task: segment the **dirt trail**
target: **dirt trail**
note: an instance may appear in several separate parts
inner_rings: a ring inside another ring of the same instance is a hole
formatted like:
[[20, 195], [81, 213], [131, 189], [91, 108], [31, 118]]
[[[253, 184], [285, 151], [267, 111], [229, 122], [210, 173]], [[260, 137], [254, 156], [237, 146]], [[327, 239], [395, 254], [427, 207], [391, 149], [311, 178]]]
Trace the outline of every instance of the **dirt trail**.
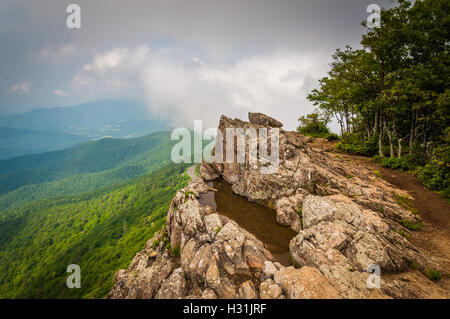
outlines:
[[437, 269], [442, 272], [443, 277], [439, 284], [442, 288], [450, 289], [450, 205], [443, 197], [427, 188], [414, 176], [408, 173], [398, 171], [383, 167], [379, 164], [374, 162], [368, 157], [337, 153], [334, 148], [334, 143], [319, 139], [314, 139], [309, 145], [314, 148], [319, 148], [328, 152], [333, 156], [337, 155], [357, 163], [371, 170], [377, 170], [381, 173], [382, 178], [401, 189], [406, 190], [413, 198], [411, 204], [417, 211], [425, 224], [419, 231], [411, 231], [411, 236], [407, 239], [427, 258], [427, 263], [426, 268], [432, 268]]
[[195, 172], [196, 165], [192, 166], [191, 166], [186, 170], [188, 171], [186, 171], [188, 175], [191, 179], [196, 180], [198, 177]]

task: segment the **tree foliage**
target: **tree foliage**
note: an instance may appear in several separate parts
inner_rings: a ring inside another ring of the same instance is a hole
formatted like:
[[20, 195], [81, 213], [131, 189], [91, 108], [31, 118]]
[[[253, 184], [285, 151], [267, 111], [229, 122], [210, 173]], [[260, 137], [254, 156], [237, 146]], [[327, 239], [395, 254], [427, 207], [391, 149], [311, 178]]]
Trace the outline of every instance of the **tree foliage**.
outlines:
[[[187, 166], [170, 164], [148, 175], [122, 186], [110, 189], [76, 196], [69, 196], [57, 199], [37, 201], [4, 213], [0, 217], [0, 298], [70, 298], [91, 297], [100, 298], [106, 295], [113, 285], [113, 275], [118, 269], [126, 268], [137, 251], [141, 250], [147, 241], [165, 223], [165, 214], [176, 191], [187, 183], [188, 177], [183, 173]], [[81, 268], [81, 289], [68, 289], [66, 285], [66, 269], [69, 264], [78, 264]]]
[[[445, 163], [440, 166], [441, 174], [436, 171], [431, 175], [448, 176], [449, 164], [444, 154], [448, 154], [449, 144], [446, 138], [450, 120], [449, 86], [450, 76], [449, 34], [450, 26], [450, 2], [445, 0], [425, 0], [412, 2], [404, 0], [399, 0], [395, 8], [381, 11], [381, 26], [370, 29], [361, 38], [362, 49], [354, 49], [350, 46], [336, 50], [328, 75], [320, 80], [320, 87], [312, 91], [308, 97], [321, 111], [335, 118], [339, 124], [343, 140], [338, 146], [341, 150], [353, 150], [363, 144], [376, 145], [376, 151], [379, 157], [387, 156], [400, 158], [404, 155], [423, 157], [427, 161], [438, 161], [429, 169], [437, 170], [437, 163]], [[373, 155], [373, 148], [368, 148], [366, 155]]]

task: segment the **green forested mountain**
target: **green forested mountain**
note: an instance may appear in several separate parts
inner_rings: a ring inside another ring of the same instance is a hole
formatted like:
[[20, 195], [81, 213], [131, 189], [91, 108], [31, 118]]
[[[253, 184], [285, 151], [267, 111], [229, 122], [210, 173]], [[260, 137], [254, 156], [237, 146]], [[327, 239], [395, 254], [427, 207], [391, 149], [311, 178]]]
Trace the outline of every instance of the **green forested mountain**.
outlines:
[[[119, 268], [126, 268], [136, 252], [143, 248], [145, 242], [164, 224], [164, 216], [175, 192], [186, 184], [188, 177], [184, 175], [185, 165], [169, 164], [162, 168], [122, 186], [111, 186], [109, 190], [98, 191], [76, 196], [69, 196], [57, 199], [33, 202], [14, 210], [7, 211], [0, 215], [0, 298], [57, 298], [104, 297], [113, 284], [113, 275]], [[66, 269], [69, 264], [78, 264], [81, 268], [81, 289], [67, 289], [66, 284]]]
[[6, 160], [0, 162], [0, 210], [16, 207], [28, 202], [44, 198], [57, 197], [70, 194], [74, 195], [97, 190], [103, 187], [127, 181], [166, 165], [170, 160], [170, 153], [173, 143], [168, 132], [160, 132], [134, 139], [127, 139], [123, 140], [107, 138], [82, 144], [68, 149], [39, 154], [28, 155]]

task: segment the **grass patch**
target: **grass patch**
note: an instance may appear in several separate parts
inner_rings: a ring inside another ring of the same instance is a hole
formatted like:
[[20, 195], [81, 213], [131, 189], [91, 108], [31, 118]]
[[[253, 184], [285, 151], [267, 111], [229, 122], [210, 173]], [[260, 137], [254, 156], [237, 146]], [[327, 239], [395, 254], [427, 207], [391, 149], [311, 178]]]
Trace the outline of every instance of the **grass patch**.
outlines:
[[398, 233], [402, 236], [407, 239], [410, 237], [410, 233], [409, 235], [406, 231], [401, 230], [396, 232]]
[[373, 173], [376, 177], [382, 179], [383, 178], [379, 170], [374, 170]]
[[421, 267], [417, 262], [413, 261], [412, 260], [409, 264], [409, 268], [414, 269], [412, 270], [417, 270], [421, 268]]
[[418, 223], [411, 222], [407, 220], [403, 220], [399, 223], [404, 227], [408, 229], [408, 230], [415, 231], [419, 230], [423, 225], [421, 222], [416, 222]]
[[152, 248], [155, 249], [158, 247], [161, 241], [160, 239], [153, 241]]
[[195, 194], [191, 191], [187, 191], [185, 194], [185, 198], [184, 202], [185, 202], [189, 199], [189, 195], [191, 194], [195, 196]]
[[170, 256], [175, 257], [180, 257], [181, 253], [181, 249], [179, 245], [175, 247], [172, 247], [169, 242], [167, 245], [166, 243], [166, 249], [167, 249]]
[[437, 282], [441, 280], [442, 276], [440, 272], [439, 271], [432, 268], [429, 268], [425, 273], [426, 276], [431, 280], [435, 282]]
[[303, 222], [302, 209], [302, 204], [299, 204], [297, 211], [298, 216], [299, 214], [300, 220], [300, 222], [303, 226]]
[[396, 195], [395, 198], [396, 202], [402, 207], [412, 212], [412, 213], [417, 215], [418, 214], [418, 210], [414, 207], [413, 206], [410, 199], [407, 197], [405, 197], [400, 195]]

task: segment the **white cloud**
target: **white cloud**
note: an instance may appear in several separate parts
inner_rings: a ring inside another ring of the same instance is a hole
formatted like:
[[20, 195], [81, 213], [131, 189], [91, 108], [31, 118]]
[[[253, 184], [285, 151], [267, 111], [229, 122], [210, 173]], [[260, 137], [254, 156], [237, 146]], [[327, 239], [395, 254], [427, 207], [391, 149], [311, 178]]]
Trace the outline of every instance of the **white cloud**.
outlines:
[[153, 113], [171, 120], [173, 125], [191, 126], [194, 119], [202, 119], [205, 125], [215, 126], [221, 114], [245, 119], [249, 111], [266, 113], [282, 121], [287, 129], [295, 129], [299, 115], [311, 112], [314, 108], [306, 98], [317, 79], [325, 75], [327, 65], [323, 63], [323, 57], [311, 54], [278, 52], [262, 55], [252, 55], [238, 60], [232, 63], [208, 63], [197, 57], [187, 57], [175, 49], [151, 51], [149, 47], [141, 46], [134, 49], [118, 48], [94, 55], [91, 63], [84, 66], [83, 71], [76, 75], [72, 82], [77, 90], [88, 90], [96, 86], [97, 91], [121, 92], [130, 87], [140, 88], [147, 100], [150, 109]]
[[92, 94], [96, 86], [96, 82], [94, 78], [90, 77], [88, 74], [84, 73], [80, 73], [76, 75], [75, 75], [73, 79], [72, 80], [72, 86], [74, 91], [79, 93]]
[[14, 85], [6, 92], [9, 93], [14, 93], [23, 94], [21, 95], [27, 94], [30, 92], [32, 84], [29, 82], [22, 82]]
[[126, 48], [116, 48], [106, 52], [94, 55], [92, 63], [84, 65], [83, 70], [86, 71], [92, 71], [97, 73], [101, 73], [113, 70], [117, 72], [119, 71], [122, 72], [132, 72], [136, 70], [136, 68], [142, 66], [148, 57], [151, 49], [147, 46], [139, 46], [133, 50]]
[[66, 97], [70, 96], [72, 95], [68, 92], [61, 90], [53, 90], [53, 92], [52, 93], [57, 96]]
[[311, 112], [314, 108], [306, 98], [311, 88], [310, 79], [317, 79], [324, 75], [325, 71], [321, 66], [320, 60], [317, 56], [292, 53], [274, 53], [266, 55], [254, 55], [239, 60], [231, 64], [210, 64], [206, 63], [186, 64], [176, 60], [159, 56], [152, 56], [144, 67], [142, 75], [143, 87], [152, 111], [168, 118], [176, 125], [192, 125], [194, 119], [202, 119], [207, 126], [215, 126], [221, 114], [246, 119], [249, 111], [266, 113], [282, 121], [287, 129], [295, 129], [299, 115]]
[[60, 43], [55, 45], [42, 48], [39, 52], [32, 54], [31, 56], [39, 61], [43, 61], [46, 62], [51, 61], [53, 62], [71, 56], [76, 51], [78, 47], [77, 43], [70, 42], [72, 43]]
[[139, 77], [140, 70], [145, 64], [149, 57], [150, 49], [148, 46], [139, 46], [134, 49], [122, 48], [115, 48], [109, 51], [96, 54], [92, 57], [92, 62], [83, 66], [82, 71], [75, 75], [72, 81], [74, 91], [94, 94], [93, 87], [97, 88], [95, 93], [103, 92], [110, 93], [117, 93], [129, 87], [136, 86], [136, 81]]

